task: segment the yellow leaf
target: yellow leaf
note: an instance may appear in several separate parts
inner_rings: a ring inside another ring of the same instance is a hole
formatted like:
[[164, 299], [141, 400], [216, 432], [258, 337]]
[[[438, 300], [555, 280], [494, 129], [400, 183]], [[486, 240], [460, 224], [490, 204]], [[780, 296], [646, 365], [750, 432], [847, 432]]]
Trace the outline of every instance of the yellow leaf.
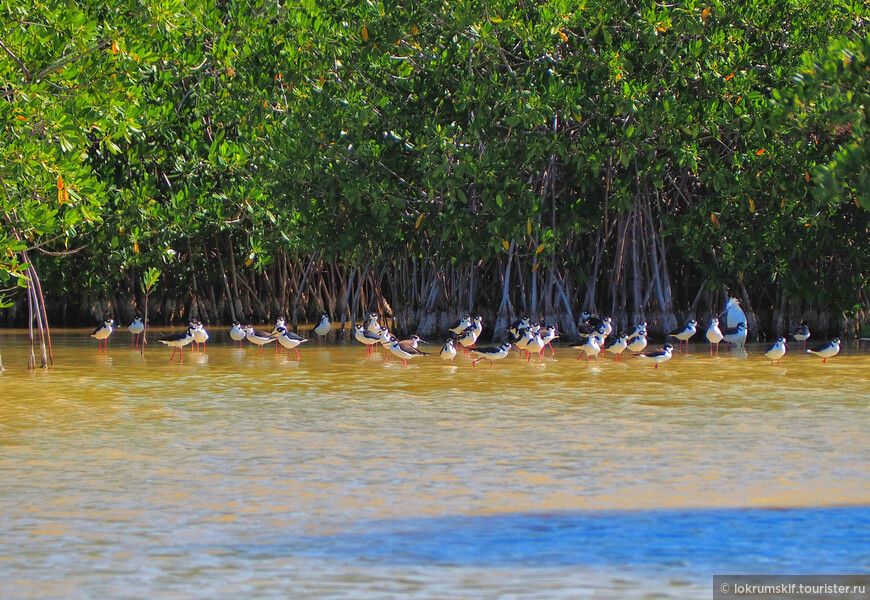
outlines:
[[63, 190], [64, 188], [64, 183], [61, 176], [58, 176], [57, 181], [57, 189], [59, 190]]
[[536, 254], [538, 254], [542, 252], [545, 248], [545, 246], [542, 242], [536, 249]]
[[139, 247], [137, 242], [134, 242], [133, 248], [134, 252], [135, 253], [139, 253]]
[[364, 25], [361, 32], [362, 34], [363, 40], [367, 42], [369, 38], [369, 33], [367, 27]]
[[494, 16], [490, 18], [490, 21], [494, 23], [499, 23], [503, 22], [503, 19], [497, 16]]
[[714, 225], [717, 229], [720, 225], [718, 218], [715, 213], [711, 213], [711, 220]]
[[413, 35], [417, 35], [419, 32], [419, 30], [417, 26], [415, 25], [413, 25], [411, 30]]
[[69, 196], [68, 189], [64, 189], [63, 192], [64, 197], [64, 201], [67, 203], [69, 203]]
[[540, 266], [540, 263], [536, 264], [535, 264], [532, 270], [533, 273], [537, 271]]
[[711, 11], [710, 8], [705, 8], [702, 12], [702, 19], [706, 19], [709, 15]]
[[425, 214], [421, 213], [416, 220], [415, 225], [415, 229], [418, 229], [420, 226], [424, 215]]
[[808, 172], [805, 172], [805, 178], [806, 182], [810, 182], [810, 176]]
[[249, 266], [253, 263], [253, 259], [250, 259], [250, 258], [246, 260], [245, 265], [245, 266]]
[[754, 201], [750, 198], [749, 199], [749, 208], [750, 212], [755, 212], [755, 205]]
[[564, 31], [560, 31], [560, 37], [562, 40], [562, 41], [566, 42], [568, 41], [568, 37]]
[[506, 240], [502, 239], [502, 244], [506, 251], [509, 251], [510, 247], [510, 243]]
[[16, 120], [24, 121], [28, 120], [26, 119], [28, 118], [22, 115], [16, 115]]
[[532, 223], [530, 218], [527, 222], [527, 232], [530, 236], [532, 232]]
[[111, 47], [113, 55], [116, 55], [118, 51], [118, 48], [116, 43], [113, 39]]
[[765, 153], [765, 149], [761, 149], [756, 152], [756, 156], [760, 156]]

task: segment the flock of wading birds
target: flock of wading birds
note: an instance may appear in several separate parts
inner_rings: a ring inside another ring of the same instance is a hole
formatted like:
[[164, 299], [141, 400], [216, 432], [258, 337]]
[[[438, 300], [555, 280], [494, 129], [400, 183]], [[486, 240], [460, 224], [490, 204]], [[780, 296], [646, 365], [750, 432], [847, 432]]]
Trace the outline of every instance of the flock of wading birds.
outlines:
[[[529, 317], [518, 320], [508, 329], [512, 340], [497, 346], [477, 347], [477, 341], [483, 329], [482, 317], [466, 315], [449, 330], [455, 335], [447, 340], [439, 353], [442, 360], [453, 362], [459, 348], [472, 357], [472, 366], [483, 360], [489, 360], [491, 368], [496, 360], [506, 358], [512, 349], [525, 353], [528, 362], [535, 353], [541, 361], [548, 348], [555, 355], [552, 343], [559, 336], [554, 325], [543, 327], [539, 324], [532, 324]], [[626, 350], [635, 358], [654, 364], [655, 368], [672, 358], [674, 347], [668, 342], [662, 348], [648, 351], [646, 322], [640, 322], [629, 332], [614, 335], [611, 317], [600, 318], [583, 312], [578, 327], [583, 343], [571, 347], [579, 351], [578, 360], [585, 355], [586, 362], [604, 352], [613, 353], [618, 362]], [[370, 313], [365, 323], [355, 327], [354, 339], [365, 345], [370, 355], [378, 344], [407, 364], [409, 360], [428, 355], [418, 346], [428, 344], [416, 335], [401, 341], [380, 324], [376, 313]], [[704, 333], [710, 344], [711, 355], [718, 355], [720, 342], [739, 347], [744, 346], [747, 336], [746, 317], [737, 300], [732, 298], [718, 317], [712, 317]], [[282, 348], [295, 351], [298, 361], [301, 357], [297, 347], [309, 340], [288, 330], [284, 318], [280, 316], [271, 332], [234, 322], [228, 334], [235, 343], [242, 345], [245, 340], [258, 346], [261, 353], [265, 345], [275, 343], [276, 353]], [[210, 336], [200, 321], [191, 321], [186, 331], [159, 338], [159, 342], [173, 348], [170, 363], [177, 352], [183, 362], [183, 348], [192, 343], [205, 345]], [[790, 333], [801, 349], [821, 357], [823, 363], [840, 352], [840, 341], [837, 337], [817, 348], [807, 350], [806, 343], [811, 334], [808, 325], [804, 322]], [[109, 336], [114, 332], [114, 320], [108, 319], [90, 335], [99, 341], [99, 352], [104, 352]], [[698, 323], [690, 319], [684, 329], [669, 334], [688, 350], [689, 341], [698, 331]], [[786, 337], [780, 337], [763, 355], [777, 365], [787, 352]], [[142, 318], [138, 315], [128, 329], [137, 345], [145, 327]], [[333, 327], [325, 313], [313, 332], [325, 339]]]

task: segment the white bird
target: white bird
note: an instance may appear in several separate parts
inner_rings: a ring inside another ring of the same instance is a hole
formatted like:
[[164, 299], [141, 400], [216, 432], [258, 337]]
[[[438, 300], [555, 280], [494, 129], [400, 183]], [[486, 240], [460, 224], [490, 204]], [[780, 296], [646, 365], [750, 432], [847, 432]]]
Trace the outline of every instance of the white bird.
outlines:
[[660, 363], [670, 360], [672, 357], [673, 346], [670, 344], [665, 344], [661, 350], [652, 351], [652, 352], [638, 354], [637, 357], [642, 360], [650, 361], [655, 363], [655, 369], [657, 369]]
[[298, 361], [301, 358], [298, 351], [297, 347], [301, 344], [308, 341], [307, 338], [304, 338], [293, 332], [288, 331], [285, 327], [280, 327], [277, 336], [278, 343], [283, 347], [287, 349], [293, 349], [296, 353]]
[[773, 366], [773, 361], [776, 361], [776, 365], [779, 366], [780, 360], [786, 353], [787, 349], [785, 337], [780, 337], [768, 350], [764, 352], [764, 356], [768, 358]]
[[572, 348], [579, 350], [582, 352], [577, 358], [578, 361], [585, 353], [587, 365], [590, 357], [595, 357], [597, 364], [597, 357], [601, 350], [601, 345], [604, 339], [600, 337], [598, 333], [593, 333], [587, 337], [586, 342], [581, 345], [572, 346]]
[[195, 321], [191, 323], [194, 327], [193, 333], [194, 341], [197, 345], [198, 350], [198, 344], [203, 344], [203, 349], [206, 343], [210, 336], [200, 321]]
[[457, 352], [455, 348], [455, 343], [453, 339], [447, 339], [445, 343], [440, 352], [440, 355], [443, 360], [450, 360], [452, 364]]
[[639, 335], [643, 331], [645, 336], [647, 325], [647, 321], [642, 321], [635, 325], [635, 329], [628, 333], [630, 339], [635, 337]]
[[840, 350], [840, 342], [839, 338], [833, 338], [829, 343], [815, 349], [809, 349], [805, 352], [815, 354], [823, 358], [822, 363], [825, 363], [827, 359], [832, 357], [838, 354]]
[[142, 316], [137, 314], [132, 323], [128, 326], [128, 330], [133, 337], [130, 341], [134, 343], [134, 345], [138, 346], [139, 340], [139, 335], [143, 333], [145, 327]]
[[467, 353], [469, 348], [474, 347], [479, 335], [479, 330], [472, 326], [465, 329], [465, 331], [459, 336], [457, 340], [463, 348], [465, 353]]
[[234, 321], [230, 330], [229, 334], [231, 338], [234, 342], [238, 342], [241, 347], [242, 341], [246, 338], [246, 334], [240, 323], [238, 321]]
[[285, 328], [286, 324], [286, 320], [282, 315], [276, 318], [276, 323], [271, 332], [271, 335], [278, 335], [281, 328]]
[[723, 313], [718, 316], [720, 320], [726, 329], [736, 328], [740, 322], [746, 324], [748, 321], [738, 299], [731, 297], [726, 303]]
[[713, 347], [715, 344], [716, 349], [716, 353], [718, 356], [719, 344], [723, 339], [723, 335], [718, 326], [719, 324], [719, 319], [715, 317], [712, 317], [709, 325], [705, 333], [706, 337], [711, 345], [711, 357], [713, 354]]
[[539, 330], [539, 325], [536, 324], [526, 329], [519, 331], [520, 335], [515, 344], [517, 350], [521, 355], [524, 350], [528, 353], [528, 346], [532, 341]]
[[259, 347], [261, 353], [264, 345], [277, 341], [277, 336], [265, 331], [255, 329], [250, 325], [246, 325], [244, 329], [246, 334], [246, 339]]
[[529, 315], [517, 320], [511, 324], [508, 331], [511, 335], [513, 340], [518, 340], [521, 336], [523, 331], [531, 326], [530, 319]]
[[637, 334], [628, 340], [627, 349], [632, 352], [636, 353], [641, 352], [645, 349], [648, 343], [646, 329], [640, 329]]
[[745, 323], [741, 322], [735, 327], [722, 330], [723, 340], [728, 343], [740, 347], [744, 347], [747, 335], [747, 331]]
[[368, 322], [366, 326], [366, 330], [376, 335], [380, 333], [381, 326], [378, 321], [378, 314], [373, 312], [368, 315]]
[[314, 332], [319, 336], [324, 338], [331, 332], [332, 326], [327, 315], [322, 313], [319, 324], [314, 328]]
[[613, 330], [611, 317], [603, 317], [601, 328], [602, 326], [604, 330], [604, 334], [605, 338], [611, 334]]
[[448, 330], [458, 335], [466, 330], [468, 327], [472, 327], [472, 319], [470, 315], [466, 313], [458, 323]]
[[527, 344], [526, 348], [527, 354], [527, 362], [530, 362], [531, 355], [535, 353], [538, 355], [538, 359], [541, 360], [541, 354], [545, 348], [545, 344], [540, 334], [540, 332], [536, 332], [533, 337], [531, 341]]
[[555, 351], [552, 345], [552, 341], [558, 338], [559, 336], [556, 330], [556, 326], [551, 324], [545, 329], [546, 333], [541, 333], [542, 340], [545, 346], [549, 346], [554, 357]]
[[493, 346], [477, 348], [472, 349], [472, 353], [479, 356], [477, 359], [473, 360], [472, 364], [474, 367], [478, 361], [485, 359], [491, 360], [491, 369], [495, 361], [507, 357], [511, 347], [511, 343], [505, 342], [501, 346], [495, 347]]
[[407, 364], [409, 359], [425, 355], [427, 354], [416, 348], [409, 345], [402, 345], [400, 341], [394, 338], [393, 341], [389, 348], [389, 349], [393, 354], [402, 359], [403, 364]]
[[618, 338], [608, 345], [603, 348], [603, 350], [612, 353], [616, 355], [616, 361], [620, 361], [621, 355], [627, 348], [629, 339], [627, 334], [621, 334]]
[[686, 350], [688, 351], [689, 340], [694, 336], [697, 330], [697, 322], [693, 319], [688, 321], [686, 327], [679, 331], [670, 334], [671, 337], [677, 338], [680, 342], [680, 347], [679, 351], [682, 351], [682, 343], [686, 342]]
[[96, 328], [90, 336], [98, 340], [98, 355], [102, 351], [107, 351], [107, 343], [108, 337], [112, 334], [114, 327], [114, 319], [105, 319], [102, 325]]
[[793, 330], [791, 335], [801, 346], [805, 351], [806, 347], [806, 341], [810, 338], [811, 334], [807, 321], [802, 321], [800, 325]]
[[371, 354], [373, 345], [381, 343], [380, 326], [378, 330], [378, 334], [368, 331], [361, 325], [357, 325], [355, 328], [354, 338], [361, 343], [367, 346], [367, 355]]
[[191, 343], [194, 339], [194, 331], [195, 327], [193, 325], [189, 325], [186, 331], [162, 337], [157, 341], [173, 348], [173, 353], [170, 358], [170, 363], [173, 361], [176, 351], [180, 351], [180, 363], [183, 363], [183, 347]]

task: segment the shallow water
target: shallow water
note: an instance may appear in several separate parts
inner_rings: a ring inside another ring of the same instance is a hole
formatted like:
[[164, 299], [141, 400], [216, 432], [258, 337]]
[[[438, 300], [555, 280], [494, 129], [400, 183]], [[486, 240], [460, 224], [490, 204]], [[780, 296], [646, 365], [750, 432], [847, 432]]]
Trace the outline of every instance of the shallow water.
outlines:
[[585, 363], [565, 346], [541, 363], [528, 363], [514, 354], [490, 368], [459, 357], [451, 367], [433, 355], [406, 366], [367, 353], [358, 343], [301, 346], [301, 361], [249, 346], [235, 350], [218, 330], [205, 353], [185, 352], [183, 365], [167, 363], [171, 350], [150, 343], [143, 358], [129, 347], [126, 330], [115, 334], [104, 357], [84, 331], [54, 332], [55, 368], [27, 373], [23, 335], [3, 331], [0, 342], [6, 372], [0, 375], [0, 583], [3, 598], [188, 598], [192, 597], [431, 598], [695, 598], [711, 596], [713, 573], [870, 573], [870, 354], [851, 346], [829, 362], [791, 353], [775, 368], [751, 345], [746, 356], [727, 352], [713, 359], [701, 344], [657, 369], [637, 361]]

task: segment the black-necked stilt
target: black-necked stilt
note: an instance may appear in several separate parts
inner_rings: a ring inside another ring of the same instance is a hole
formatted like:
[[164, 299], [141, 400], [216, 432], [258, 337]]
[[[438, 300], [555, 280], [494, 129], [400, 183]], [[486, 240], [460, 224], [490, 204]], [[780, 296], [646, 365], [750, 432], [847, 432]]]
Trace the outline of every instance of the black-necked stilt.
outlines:
[[723, 335], [719, 327], [719, 319], [715, 317], [712, 317], [709, 325], [705, 333], [705, 335], [711, 345], [711, 357], [713, 354], [713, 347], [716, 346], [716, 354], [718, 357], [719, 349], [719, 343], [723, 340]]
[[242, 346], [242, 341], [246, 338], [246, 334], [240, 323], [238, 321], [234, 321], [230, 330], [229, 334], [231, 338], [234, 342], [238, 342], [239, 346]]
[[642, 320], [641, 322], [637, 323], [635, 327], [632, 331], [628, 333], [630, 339], [635, 337], [639, 335], [643, 331], [646, 336], [647, 322]]
[[546, 328], [545, 333], [541, 333], [542, 340], [545, 345], [550, 347], [553, 356], [555, 355], [555, 351], [552, 345], [552, 341], [558, 338], [559, 336], [556, 329], [556, 326], [551, 324]]
[[131, 344], [138, 347], [139, 341], [139, 337], [143, 332], [145, 327], [142, 316], [137, 314], [132, 323], [128, 326], [128, 330], [132, 336], [131, 340]]
[[193, 321], [194, 330], [193, 331], [194, 341], [197, 345], [197, 351], [199, 348], [199, 344], [203, 344], [203, 351], [205, 348], [205, 344], [209, 338], [209, 334], [205, 329], [203, 324], [199, 321]]
[[354, 338], [359, 342], [367, 346], [367, 355], [371, 354], [373, 346], [381, 342], [380, 327], [378, 329], [378, 333], [376, 334], [367, 330], [361, 325], [357, 325], [355, 328]]
[[270, 331], [271, 335], [279, 335], [281, 329], [286, 329], [286, 319], [282, 316], [276, 317], [276, 323], [271, 332]]
[[829, 343], [814, 349], [809, 349], [805, 352], [815, 354], [823, 358], [822, 363], [825, 363], [827, 359], [832, 357], [838, 354], [840, 350], [840, 342], [839, 338], [833, 338]]
[[483, 317], [479, 315], [472, 318], [472, 328], [474, 332], [474, 343], [476, 344], [477, 339], [479, 339], [483, 329], [483, 323], [482, 325]]
[[460, 319], [458, 323], [448, 329], [453, 333], [458, 335], [464, 332], [466, 328], [472, 327], [472, 319], [471, 315], [467, 314]]
[[802, 321], [801, 324], [792, 331], [791, 335], [800, 345], [801, 349], [806, 350], [806, 341], [810, 338], [811, 334], [807, 321]]
[[627, 349], [629, 338], [627, 334], [621, 334], [620, 336], [603, 348], [603, 350], [612, 353], [616, 355], [616, 361], [620, 361], [622, 353]]
[[613, 330], [612, 321], [612, 317], [604, 317], [601, 324], [600, 328], [604, 329], [605, 338], [611, 334]]
[[581, 350], [581, 354], [577, 358], [578, 361], [585, 353], [587, 365], [590, 358], [594, 357], [597, 363], [598, 356], [601, 350], [601, 346], [603, 339], [597, 332], [589, 335], [584, 344], [571, 347], [577, 350]]
[[389, 350], [396, 356], [402, 359], [404, 365], [408, 363], [408, 359], [426, 355], [426, 354], [415, 347], [411, 345], [404, 345], [397, 339], [393, 338], [393, 343], [389, 346]]
[[694, 336], [697, 330], [697, 322], [693, 319], [688, 321], [686, 327], [679, 331], [670, 334], [670, 336], [678, 339], [680, 343], [679, 351], [682, 352], [682, 345], [684, 341], [686, 344], [686, 351], [688, 351], [689, 340]]
[[326, 336], [331, 332], [332, 326], [328, 317], [326, 314], [322, 314], [320, 320], [319, 324], [314, 328], [314, 332], [319, 336], [325, 340]]
[[648, 343], [647, 336], [647, 332], [645, 328], [640, 328], [634, 336], [630, 337], [627, 344], [627, 349], [634, 353], [642, 352], [646, 347]]
[[527, 357], [527, 362], [530, 362], [531, 355], [536, 353], [540, 361], [542, 357], [541, 354], [546, 346], [540, 333], [538, 330], [534, 335], [531, 341], [526, 345]]
[[452, 365], [455, 357], [457, 353], [455, 347], [455, 343], [452, 338], [446, 340], [445, 344], [440, 351], [440, 355], [443, 360], [450, 360]]
[[764, 356], [768, 358], [773, 366], [773, 361], [776, 361], [776, 365], [779, 366], [780, 360], [786, 353], [787, 349], [785, 337], [780, 337], [768, 350], [764, 352]]
[[114, 327], [114, 319], [105, 319], [102, 325], [96, 328], [90, 336], [98, 340], [98, 354], [103, 351], [107, 352], [107, 343], [108, 337], [112, 334]]
[[514, 344], [520, 356], [524, 350], [528, 355], [528, 345], [533, 341], [535, 336], [538, 334], [540, 327], [537, 323], [527, 328], [519, 331], [520, 335]]
[[365, 329], [371, 333], [379, 335], [381, 327], [378, 320], [378, 314], [373, 312], [367, 316], [368, 321]]
[[581, 336], [587, 336], [597, 331], [603, 323], [603, 320], [595, 316], [588, 312], [585, 311], [580, 314], [578, 321], [578, 331]]
[[428, 343], [421, 339], [418, 335], [412, 335], [409, 339], [398, 341], [400, 347], [404, 350], [412, 349], [417, 350], [420, 343]]
[[491, 360], [491, 369], [495, 361], [507, 357], [511, 347], [512, 346], [508, 341], [497, 347], [493, 346], [474, 348], [471, 352], [479, 357], [473, 360], [472, 364], [474, 367], [478, 361], [485, 359]]
[[726, 303], [724, 310], [719, 316], [720, 323], [722, 323], [726, 329], [736, 328], [741, 321], [745, 325], [748, 321], [738, 299], [731, 297]]
[[293, 349], [296, 353], [298, 361], [301, 358], [298, 351], [297, 347], [301, 344], [308, 341], [307, 338], [302, 337], [295, 333], [289, 331], [284, 327], [280, 327], [277, 336], [278, 343], [283, 347], [287, 349]]
[[456, 339], [462, 347], [464, 354], [467, 354], [468, 350], [474, 347], [479, 335], [479, 330], [473, 326], [464, 329], [466, 330]]
[[512, 340], [515, 342], [520, 338], [525, 330], [531, 327], [530, 316], [524, 316], [524, 317], [513, 322], [510, 326], [508, 330], [512, 337]]
[[638, 354], [637, 358], [644, 360], [653, 362], [655, 365], [654, 369], [657, 369], [660, 363], [670, 360], [672, 357], [673, 346], [670, 344], [665, 344], [661, 350]]
[[744, 346], [747, 336], [746, 324], [742, 322], [739, 322], [736, 327], [721, 330], [723, 336], [723, 340], [729, 344], [740, 347]]
[[266, 331], [254, 329], [252, 325], [246, 325], [244, 329], [246, 334], [246, 339], [250, 342], [258, 346], [260, 354], [262, 353], [263, 347], [267, 344], [277, 342], [277, 336]]
[[191, 343], [194, 339], [194, 332], [195, 328], [193, 325], [189, 325], [187, 329], [183, 332], [168, 335], [161, 338], [157, 341], [173, 348], [173, 352], [170, 358], [170, 363], [173, 361], [176, 351], [180, 351], [180, 363], [183, 363], [183, 347]]

